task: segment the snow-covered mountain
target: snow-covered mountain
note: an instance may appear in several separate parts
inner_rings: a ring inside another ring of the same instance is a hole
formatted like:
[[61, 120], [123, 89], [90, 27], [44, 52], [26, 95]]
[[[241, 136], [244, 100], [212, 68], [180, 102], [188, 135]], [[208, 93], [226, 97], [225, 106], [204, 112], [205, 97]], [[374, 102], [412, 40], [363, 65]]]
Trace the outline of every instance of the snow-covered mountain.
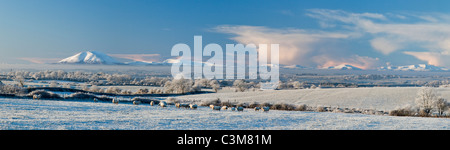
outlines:
[[299, 65], [280, 65], [281, 68], [290, 69], [309, 69], [311, 68]]
[[176, 63], [180, 62], [180, 59], [167, 59], [165, 60], [161, 63], [170, 64]]
[[101, 52], [95, 51], [84, 51], [86, 52], [81, 52], [74, 55], [61, 60], [57, 63], [68, 64], [121, 64], [120, 62], [109, 56]]
[[343, 70], [362, 70], [362, 69], [351, 65], [345, 64], [340, 64], [342, 65], [333, 66], [322, 68], [323, 69], [328, 69]]
[[125, 62], [124, 64], [128, 65], [139, 66], [151, 65], [155, 63], [153, 62], [139, 61], [132, 61], [130, 62]]
[[382, 67], [378, 70], [386, 70], [403, 71], [447, 71], [449, 70], [445, 68], [432, 65], [422, 64], [417, 64], [419, 65], [414, 65], [396, 66], [392, 66]]
[[162, 66], [171, 65], [174, 63], [176, 63], [180, 61], [181, 60], [175, 59], [167, 59], [161, 62], [153, 62], [141, 61], [137, 61], [125, 62], [124, 64], [128, 65], [139, 66], [143, 66], [158, 65]]

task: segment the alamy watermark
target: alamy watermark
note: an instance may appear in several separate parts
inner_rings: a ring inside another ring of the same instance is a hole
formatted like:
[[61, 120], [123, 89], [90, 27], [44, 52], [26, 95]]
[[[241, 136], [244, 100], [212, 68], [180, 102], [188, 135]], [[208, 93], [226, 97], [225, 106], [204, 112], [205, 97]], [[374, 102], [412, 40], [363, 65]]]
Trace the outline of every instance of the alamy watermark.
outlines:
[[[270, 48], [267, 44], [259, 44], [258, 47], [254, 44], [249, 44], [245, 45], [241, 44], [226, 44], [225, 52], [220, 45], [213, 43], [207, 44], [204, 48], [202, 44], [202, 36], [194, 36], [194, 48], [193, 55], [189, 45], [182, 43], [177, 44], [172, 47], [171, 56], [178, 56], [177, 62], [172, 64], [171, 73], [173, 78], [177, 79], [181, 78], [188, 79], [199, 79], [203, 78], [210, 79], [259, 79], [262, 81], [261, 86], [262, 89], [276, 89], [279, 81], [279, 44], [270, 44]], [[211, 57], [204, 62], [203, 57]]]

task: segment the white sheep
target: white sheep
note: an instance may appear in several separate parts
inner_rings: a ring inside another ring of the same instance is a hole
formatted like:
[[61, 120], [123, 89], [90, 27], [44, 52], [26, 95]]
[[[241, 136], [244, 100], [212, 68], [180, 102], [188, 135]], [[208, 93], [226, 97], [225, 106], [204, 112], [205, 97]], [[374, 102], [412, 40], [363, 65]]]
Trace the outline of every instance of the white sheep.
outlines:
[[222, 106], [222, 110], [227, 110], [228, 108], [228, 106]]
[[209, 106], [212, 110], [215, 106], [211, 104], [210, 106], [209, 104]]
[[177, 103], [174, 105], [178, 108], [182, 107], [186, 108], [190, 108], [189, 104]]
[[150, 104], [152, 107], [154, 105], [154, 101], [151, 101]]
[[112, 103], [117, 104], [119, 103], [119, 99], [118, 101], [115, 97], [112, 101]]
[[219, 106], [215, 106], [214, 105], [213, 110], [217, 110], [220, 111], [221, 107]]
[[188, 104], [181, 104], [180, 107], [183, 107], [187, 109], [188, 108], [190, 108], [190, 105]]
[[34, 99], [39, 100], [40, 100], [41, 96], [40, 94], [36, 94], [38, 95], [33, 95], [33, 100], [36, 100]]
[[140, 101], [134, 100], [133, 103], [134, 105], [138, 105], [142, 102]]
[[270, 108], [271, 107], [266, 106], [262, 108], [263, 112], [268, 112]]
[[256, 111], [258, 111], [262, 108], [259, 107], [255, 107], [254, 110]]
[[189, 105], [190, 109], [197, 109], [197, 105], [195, 104], [191, 104]]
[[240, 112], [238, 111], [243, 111], [244, 108], [240, 106], [241, 107], [237, 107], [237, 111]]
[[167, 103], [164, 101], [163, 101], [158, 104], [162, 107], [167, 107]]

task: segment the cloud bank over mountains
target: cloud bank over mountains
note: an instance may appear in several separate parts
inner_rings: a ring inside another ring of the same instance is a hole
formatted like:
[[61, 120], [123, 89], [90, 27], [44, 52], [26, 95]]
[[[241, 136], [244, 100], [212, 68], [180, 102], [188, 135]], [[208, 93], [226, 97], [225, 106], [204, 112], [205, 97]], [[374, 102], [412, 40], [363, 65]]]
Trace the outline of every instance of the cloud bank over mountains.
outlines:
[[[383, 60], [378, 58], [390, 56], [394, 54], [412, 56], [431, 65], [450, 68], [450, 25], [450, 15], [438, 13], [385, 13], [385, 14], [366, 12], [362, 13], [356, 13], [339, 10], [317, 9], [308, 9], [304, 15], [317, 20], [320, 29], [310, 30], [306, 29], [290, 28], [280, 29], [261, 26], [231, 25], [225, 25], [217, 26], [214, 30], [221, 33], [225, 33], [233, 35], [231, 39], [244, 44], [251, 43], [280, 44], [280, 63], [288, 65], [295, 64], [312, 67], [317, 67], [321, 68], [346, 64], [365, 69], [373, 69], [382, 66], [391, 60]], [[354, 41], [361, 41], [366, 43], [369, 48], [365, 49], [348, 49]]]
[[[245, 44], [279, 44], [280, 64], [289, 66], [298, 65], [310, 68], [326, 68], [338, 66], [351, 66], [363, 69], [378, 69], [382, 67], [389, 67], [391, 63], [396, 66], [419, 64], [424, 64], [450, 68], [450, 14], [436, 13], [401, 12], [389, 13], [359, 12], [352, 12], [340, 10], [320, 9], [308, 9], [299, 14], [292, 11], [281, 11], [283, 15], [293, 16], [300, 15], [310, 19], [316, 26], [311, 28], [303, 27], [291, 27], [287, 28], [247, 25], [219, 25], [206, 30], [224, 34], [231, 35], [231, 40]], [[142, 64], [162, 62], [167, 59], [173, 59], [161, 54], [155, 54], [125, 53], [107, 54], [113, 57]], [[21, 57], [17, 59], [38, 63], [54, 63], [61, 59], [55, 58]]]

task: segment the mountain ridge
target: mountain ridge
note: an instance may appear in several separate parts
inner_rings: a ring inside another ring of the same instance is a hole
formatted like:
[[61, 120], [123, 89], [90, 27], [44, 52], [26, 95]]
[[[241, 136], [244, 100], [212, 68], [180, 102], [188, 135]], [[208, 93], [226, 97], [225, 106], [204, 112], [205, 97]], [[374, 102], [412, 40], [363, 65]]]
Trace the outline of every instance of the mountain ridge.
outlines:
[[122, 63], [107, 55], [101, 52], [95, 51], [83, 51], [85, 52], [80, 52], [76, 54], [58, 61], [58, 63], [63, 64], [122, 64]]

